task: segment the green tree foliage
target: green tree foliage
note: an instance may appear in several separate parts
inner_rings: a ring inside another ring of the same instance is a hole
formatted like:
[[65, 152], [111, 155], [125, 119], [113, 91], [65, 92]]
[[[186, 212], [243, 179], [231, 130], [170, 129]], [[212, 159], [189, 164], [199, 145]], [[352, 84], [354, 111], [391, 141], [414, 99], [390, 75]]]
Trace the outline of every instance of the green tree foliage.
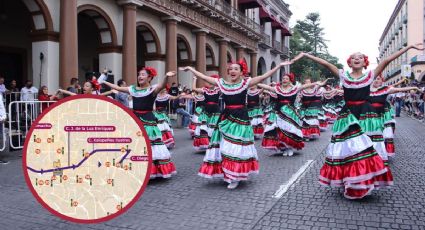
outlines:
[[[303, 21], [298, 20], [296, 24], [292, 29], [292, 36], [290, 41], [291, 53], [291, 59], [301, 52], [309, 52], [330, 62], [340, 68], [344, 67], [338, 61], [338, 59], [330, 54], [327, 49], [328, 48], [327, 43], [329, 41], [324, 38], [324, 28], [320, 24], [320, 17], [319, 13], [309, 13]], [[298, 77], [297, 81], [301, 81], [305, 78], [308, 77], [313, 79], [313, 81], [324, 79], [333, 76], [328, 70], [321, 66], [320, 66], [308, 59], [304, 58], [291, 65], [291, 71]]]

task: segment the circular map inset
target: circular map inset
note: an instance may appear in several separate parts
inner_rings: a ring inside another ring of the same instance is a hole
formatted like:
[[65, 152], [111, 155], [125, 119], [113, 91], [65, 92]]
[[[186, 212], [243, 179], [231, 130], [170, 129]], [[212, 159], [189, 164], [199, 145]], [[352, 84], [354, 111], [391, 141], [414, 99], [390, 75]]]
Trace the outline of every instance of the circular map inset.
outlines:
[[40, 203], [52, 213], [67, 220], [82, 223], [94, 223], [109, 220], [123, 213], [135, 203], [143, 192], [149, 180], [151, 160], [151, 149], [146, 133], [140, 120], [129, 110], [111, 99], [101, 96], [79, 95], [66, 98], [50, 106], [33, 124], [26, 138], [23, 154], [23, 166], [26, 182], [34, 195]]

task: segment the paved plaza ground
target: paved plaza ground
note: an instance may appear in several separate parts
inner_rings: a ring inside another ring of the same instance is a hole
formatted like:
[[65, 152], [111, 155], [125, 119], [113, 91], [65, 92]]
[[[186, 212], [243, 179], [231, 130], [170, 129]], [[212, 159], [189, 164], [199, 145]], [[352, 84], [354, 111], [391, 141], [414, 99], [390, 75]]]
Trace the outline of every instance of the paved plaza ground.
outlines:
[[[425, 229], [425, 150], [424, 146], [425, 136], [425, 125], [408, 117], [397, 118], [396, 139], [396, 156], [389, 162], [393, 173], [395, 186], [374, 193], [363, 200], [355, 201], [345, 199], [340, 189], [329, 189], [320, 185], [317, 180], [320, 168], [324, 160], [324, 150], [330, 138], [330, 131], [323, 133], [320, 139], [307, 143], [305, 148], [291, 157], [284, 157], [280, 155], [269, 156], [259, 147], [260, 141], [256, 141], [260, 162], [260, 174], [247, 182], [243, 182], [236, 190], [227, 190], [226, 183], [219, 181], [209, 181], [196, 175], [204, 154], [194, 152], [187, 130], [180, 129], [175, 131], [177, 145], [173, 152], [172, 158], [176, 165], [178, 174], [169, 180], [161, 179], [151, 181], [141, 199], [127, 212], [113, 220], [100, 224], [82, 225], [65, 221], [49, 213], [35, 200], [24, 181], [22, 170], [22, 165], [19, 151], [2, 153], [11, 164], [0, 166], [0, 229], [145, 229], [311, 229]], [[286, 192], [282, 190], [290, 181], [295, 181]]]

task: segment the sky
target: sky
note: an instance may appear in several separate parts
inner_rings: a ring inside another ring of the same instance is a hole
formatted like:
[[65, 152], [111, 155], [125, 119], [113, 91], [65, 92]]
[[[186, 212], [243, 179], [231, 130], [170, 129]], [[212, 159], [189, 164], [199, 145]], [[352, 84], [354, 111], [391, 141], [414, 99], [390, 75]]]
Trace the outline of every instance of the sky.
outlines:
[[376, 59], [379, 55], [379, 40], [387, 24], [394, 9], [397, 4], [398, 0], [282, 0], [290, 5], [289, 9], [293, 14], [290, 19], [290, 27], [294, 26], [297, 20], [303, 20], [308, 13], [319, 12], [321, 20], [321, 25], [324, 29], [324, 37], [328, 42], [328, 50], [330, 54], [339, 58], [341, 64], [344, 64], [344, 68], [348, 68], [345, 61], [349, 55], [355, 52], [361, 52], [369, 56], [370, 64], [369, 68], [373, 69], [376, 65]]

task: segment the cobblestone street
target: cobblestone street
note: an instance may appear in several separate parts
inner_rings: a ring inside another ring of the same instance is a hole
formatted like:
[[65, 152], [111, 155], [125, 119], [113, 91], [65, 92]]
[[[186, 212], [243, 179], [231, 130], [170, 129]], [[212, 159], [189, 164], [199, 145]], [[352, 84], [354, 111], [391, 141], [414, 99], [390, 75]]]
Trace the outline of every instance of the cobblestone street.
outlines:
[[[177, 146], [173, 151], [173, 160], [176, 165], [178, 174], [169, 180], [155, 180], [150, 182], [143, 196], [130, 210], [114, 220], [105, 223], [93, 225], [85, 225], [70, 223], [52, 215], [38, 203], [27, 188], [23, 178], [21, 159], [18, 152], [4, 153], [12, 163], [0, 166], [0, 184], [2, 204], [0, 208], [2, 229], [162, 229], [331, 229], [371, 229], [375, 228], [398, 229], [425, 229], [424, 197], [425, 193], [423, 187], [425, 183], [425, 159], [421, 157], [425, 152], [422, 141], [425, 128], [424, 124], [406, 117], [397, 118], [396, 141], [396, 156], [390, 163], [394, 178], [395, 187], [377, 192], [365, 199], [358, 201], [346, 200], [338, 189], [328, 189], [318, 184], [317, 177], [324, 158], [323, 151], [330, 137], [330, 131], [323, 133], [319, 140], [308, 142], [305, 149], [296, 153], [294, 157], [270, 156], [262, 151], [257, 140], [260, 159], [260, 174], [247, 182], [243, 183], [235, 190], [227, 190], [226, 183], [219, 181], [208, 181], [196, 175], [204, 154], [194, 152], [187, 130], [176, 130]], [[310, 160], [314, 161], [281, 198], [275, 198], [274, 194], [302, 167]]]

